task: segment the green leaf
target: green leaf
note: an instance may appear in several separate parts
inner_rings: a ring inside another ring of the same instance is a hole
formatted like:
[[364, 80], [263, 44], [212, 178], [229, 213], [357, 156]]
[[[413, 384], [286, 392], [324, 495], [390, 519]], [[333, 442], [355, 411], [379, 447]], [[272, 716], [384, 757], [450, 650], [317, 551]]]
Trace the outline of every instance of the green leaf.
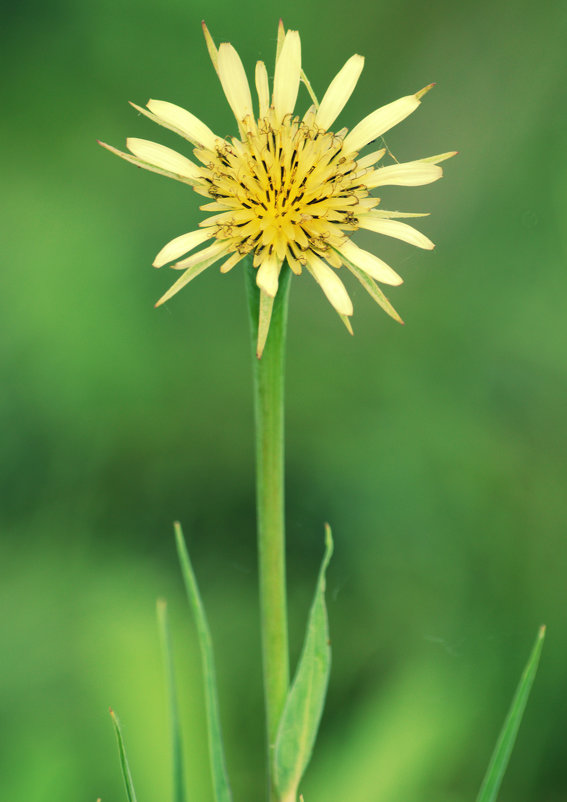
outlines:
[[169, 702], [169, 710], [172, 745], [173, 802], [186, 802], [183, 764], [183, 749], [177, 698], [172, 647], [167, 612], [167, 602], [161, 598], [157, 603], [157, 610], [166, 678], [167, 693]]
[[309, 617], [303, 649], [294, 679], [288, 694], [278, 731], [275, 748], [274, 767], [274, 777], [280, 800], [295, 800], [298, 787], [311, 756], [323, 710], [330, 669], [331, 655], [325, 599], [325, 573], [333, 551], [333, 542], [330, 528], [327, 524], [325, 531], [325, 552]]
[[180, 524], [176, 522], [174, 526], [178, 554], [187, 595], [194, 617], [197, 629], [203, 669], [208, 730], [209, 751], [211, 764], [214, 793], [216, 802], [232, 802], [232, 797], [225, 762], [221, 730], [212, 642], [209, 628], [204, 609]]
[[123, 778], [126, 790], [128, 802], [136, 802], [136, 796], [134, 788], [121, 730], [118, 718], [112, 709], [110, 709], [110, 713], [115, 729], [118, 744], [120, 760]]
[[511, 706], [495, 747], [492, 757], [477, 798], [477, 802], [494, 802], [497, 797], [503, 777], [507, 767], [527, 702], [536, 674], [545, 636], [545, 626], [542, 626], [539, 630], [533, 649], [523, 673]]

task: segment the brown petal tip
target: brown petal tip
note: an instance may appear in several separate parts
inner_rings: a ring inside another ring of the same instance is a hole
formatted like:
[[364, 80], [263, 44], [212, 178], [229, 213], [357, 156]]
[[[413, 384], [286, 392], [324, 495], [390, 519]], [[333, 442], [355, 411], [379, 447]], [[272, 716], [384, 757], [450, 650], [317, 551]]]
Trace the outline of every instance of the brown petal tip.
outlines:
[[415, 97], [419, 100], [433, 88], [436, 84], [436, 82], [433, 82], [426, 86], [422, 89], [415, 93]]

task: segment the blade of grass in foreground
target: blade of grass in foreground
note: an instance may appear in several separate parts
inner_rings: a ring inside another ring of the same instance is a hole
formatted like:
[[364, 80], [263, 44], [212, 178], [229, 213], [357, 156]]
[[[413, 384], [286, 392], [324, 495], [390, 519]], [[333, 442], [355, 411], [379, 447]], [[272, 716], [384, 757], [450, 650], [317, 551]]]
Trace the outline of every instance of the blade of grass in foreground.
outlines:
[[182, 741], [175, 681], [172, 647], [167, 614], [167, 602], [160, 598], [157, 603], [157, 610], [166, 679], [167, 692], [169, 703], [169, 710], [172, 746], [173, 797], [173, 802], [186, 802], [184, 781]]
[[133, 784], [130, 770], [123, 739], [119, 722], [117, 717], [111, 707], [110, 709], [110, 713], [115, 729], [118, 744], [121, 767], [128, 800], [128, 802], [136, 802], [136, 796]]
[[232, 802], [232, 797], [225, 762], [222, 739], [218, 701], [212, 641], [204, 609], [180, 524], [176, 521], [174, 528], [177, 548], [183, 577], [189, 602], [194, 616], [198, 634], [204, 676], [209, 745], [214, 793], [216, 802]]
[[535, 643], [519, 684], [511, 706], [501, 731], [488, 768], [477, 798], [477, 802], [494, 802], [497, 797], [503, 777], [507, 767], [537, 670], [545, 635], [545, 626], [542, 626], [539, 630]]

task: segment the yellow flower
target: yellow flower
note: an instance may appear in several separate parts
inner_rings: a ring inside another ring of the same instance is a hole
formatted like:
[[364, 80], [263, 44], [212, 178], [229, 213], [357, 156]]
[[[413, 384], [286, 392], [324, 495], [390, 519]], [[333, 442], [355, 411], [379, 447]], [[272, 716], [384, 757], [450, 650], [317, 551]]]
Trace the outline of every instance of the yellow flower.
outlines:
[[[439, 163], [455, 153], [451, 152], [410, 162], [376, 167], [387, 149], [381, 148], [361, 157], [359, 152], [413, 112], [430, 86], [376, 109], [349, 131], [345, 128], [333, 133], [332, 126], [354, 90], [364, 64], [363, 56], [353, 54], [333, 80], [319, 104], [301, 67], [301, 42], [297, 31], [285, 31], [280, 21], [271, 101], [267, 69], [262, 61], [256, 63], [255, 79], [259, 110], [256, 117], [248, 82], [240, 57], [230, 43], [224, 43], [217, 49], [203, 22], [208, 51], [238, 125], [240, 138], [222, 139], [188, 111], [166, 101], [149, 100], [145, 109], [132, 104], [138, 111], [192, 143], [196, 162], [158, 143], [136, 138], [127, 139], [128, 154], [102, 143], [104, 147], [130, 162], [192, 186], [197, 193], [212, 200], [199, 208], [210, 214], [196, 230], [177, 237], [163, 247], [154, 260], [155, 268], [167, 264], [183, 273], [155, 305], [163, 304], [203, 270], [222, 259], [221, 272], [226, 273], [251, 252], [260, 294], [259, 356], [265, 343], [279, 277], [285, 260], [297, 276], [306, 267], [352, 334], [349, 318], [353, 313], [352, 302], [337, 272], [343, 265], [352, 272], [379, 305], [396, 320], [402, 321], [376, 283], [399, 285], [403, 279], [381, 259], [353, 243], [351, 233], [362, 228], [399, 239], [428, 250], [434, 244], [419, 231], [398, 219], [423, 215], [377, 209], [380, 199], [369, 194], [372, 189], [387, 185], [417, 186], [430, 183], [443, 176]], [[300, 82], [304, 81], [313, 102], [302, 117], [294, 113]], [[185, 256], [206, 242], [205, 248]]]

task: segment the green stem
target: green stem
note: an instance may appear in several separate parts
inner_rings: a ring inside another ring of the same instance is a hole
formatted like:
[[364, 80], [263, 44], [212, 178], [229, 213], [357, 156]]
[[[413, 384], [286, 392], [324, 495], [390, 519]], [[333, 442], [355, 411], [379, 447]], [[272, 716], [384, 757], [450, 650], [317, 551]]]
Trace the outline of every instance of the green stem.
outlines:
[[287, 695], [289, 684], [289, 666], [285, 562], [284, 499], [284, 366], [287, 311], [291, 270], [285, 263], [280, 275], [279, 288], [274, 303], [268, 337], [261, 360], [256, 357], [259, 307], [259, 291], [255, 282], [257, 271], [250, 265], [247, 272], [247, 282], [251, 323], [254, 381], [255, 410], [257, 517], [263, 670], [268, 754], [268, 777], [271, 799], [276, 799], [272, 778], [272, 766], [276, 736]]

